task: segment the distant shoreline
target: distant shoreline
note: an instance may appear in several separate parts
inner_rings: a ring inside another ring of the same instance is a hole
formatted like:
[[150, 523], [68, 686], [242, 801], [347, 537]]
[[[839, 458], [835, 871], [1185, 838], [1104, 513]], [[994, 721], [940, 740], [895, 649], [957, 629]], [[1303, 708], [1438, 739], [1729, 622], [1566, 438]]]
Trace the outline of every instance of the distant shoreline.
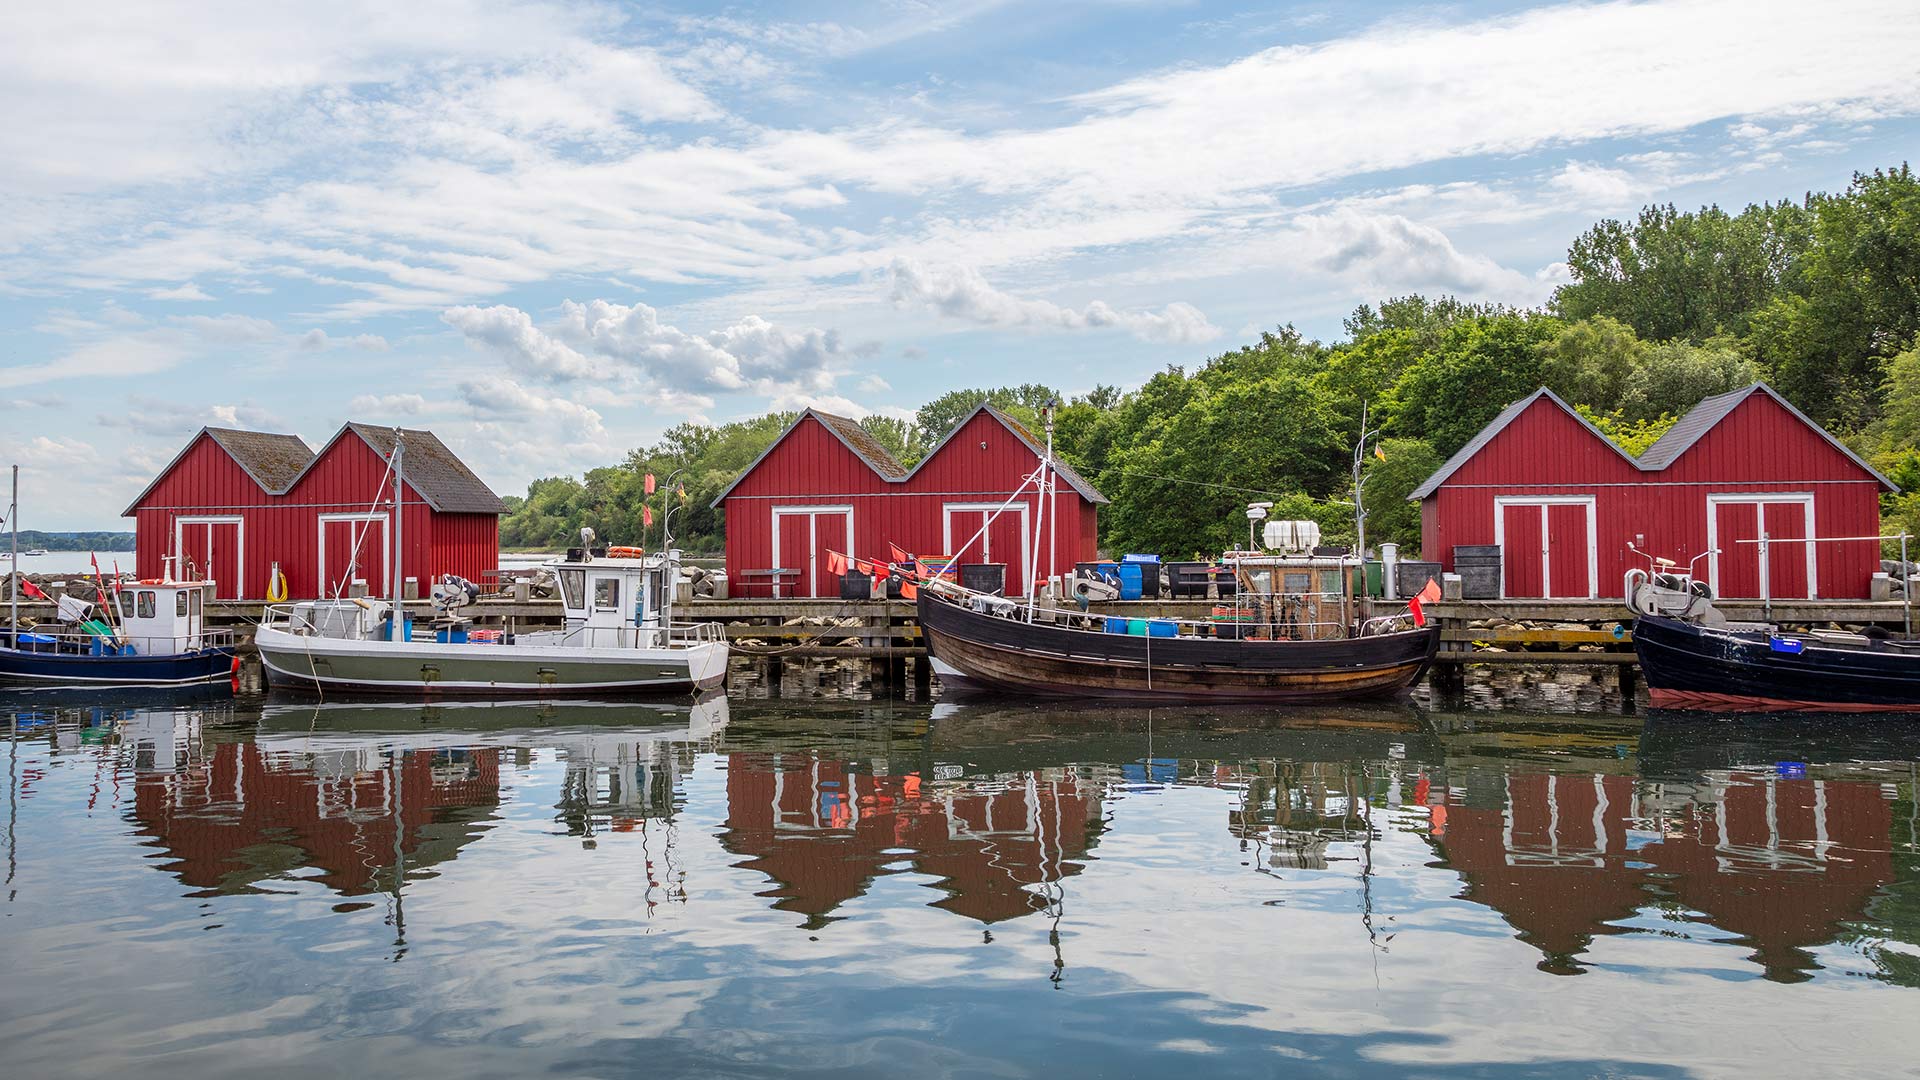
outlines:
[[[21, 550], [43, 549], [52, 552], [128, 552], [134, 549], [135, 537], [134, 532], [55, 532], [21, 529], [17, 543]], [[0, 551], [10, 550], [13, 543], [12, 532], [0, 533]]]

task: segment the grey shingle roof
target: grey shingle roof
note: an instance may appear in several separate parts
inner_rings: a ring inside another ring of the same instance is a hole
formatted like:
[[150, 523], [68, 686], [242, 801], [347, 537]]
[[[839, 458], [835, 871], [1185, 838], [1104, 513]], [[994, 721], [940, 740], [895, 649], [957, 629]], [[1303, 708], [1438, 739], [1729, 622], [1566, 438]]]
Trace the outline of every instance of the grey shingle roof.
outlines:
[[[506, 512], [505, 503], [430, 431], [403, 429], [406, 448], [403, 463], [407, 483], [437, 511], [452, 513], [499, 514]], [[394, 428], [349, 422], [344, 429], [357, 435], [382, 456], [391, 455], [394, 444]]]
[[1703, 399], [1639, 456], [1640, 465], [1647, 469], [1661, 469], [1670, 464], [1756, 390], [1761, 386], [1757, 383], [1735, 391]]
[[837, 436], [856, 454], [878, 473], [889, 480], [902, 478], [909, 473], [874, 436], [858, 422], [849, 418], [812, 409], [812, 415]]
[[1429, 496], [1456, 471], [1481, 450], [1496, 436], [1543, 396], [1576, 420], [1599, 440], [1631, 464], [1639, 468], [1639, 462], [1610, 440], [1583, 416], [1547, 388], [1543, 387], [1526, 397], [1509, 405], [1504, 409], [1409, 496], [1409, 501], [1418, 501]]
[[131, 516], [152, 491], [179, 463], [204, 435], [214, 442], [268, 494], [284, 494], [314, 457], [314, 452], [297, 436], [291, 435], [216, 428], [202, 428], [127, 507], [122, 516]]
[[[982, 411], [987, 412], [998, 420], [1019, 438], [1038, 456], [1044, 455], [1045, 444], [1014, 417], [991, 405], [983, 404], [968, 419]], [[1105, 505], [1110, 502], [1069, 465], [1055, 457], [1054, 466], [1060, 478], [1076, 491], [1093, 503]], [[955, 433], [965, 424], [965, 420], [954, 429]], [[953, 433], [949, 433], [948, 439], [952, 438]]]

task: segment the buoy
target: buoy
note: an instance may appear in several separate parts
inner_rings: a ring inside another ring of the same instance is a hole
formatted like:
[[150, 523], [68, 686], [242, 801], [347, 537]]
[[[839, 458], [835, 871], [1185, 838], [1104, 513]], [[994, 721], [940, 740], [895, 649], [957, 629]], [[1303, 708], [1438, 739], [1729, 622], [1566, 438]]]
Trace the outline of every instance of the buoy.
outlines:
[[287, 582], [278, 562], [274, 562], [271, 569], [267, 591], [267, 601], [274, 603], [283, 603], [288, 597]]
[[1619, 641], [1623, 641], [1627, 638], [1628, 632], [1627, 628], [1623, 624], [1617, 623], [1611, 628], [1611, 633], [1614, 640]]

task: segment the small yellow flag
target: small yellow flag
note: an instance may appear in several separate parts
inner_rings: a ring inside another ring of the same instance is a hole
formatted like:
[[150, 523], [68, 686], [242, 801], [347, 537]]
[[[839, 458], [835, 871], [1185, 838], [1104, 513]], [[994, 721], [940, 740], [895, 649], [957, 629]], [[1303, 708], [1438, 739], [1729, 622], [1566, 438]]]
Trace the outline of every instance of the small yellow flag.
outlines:
[[1374, 456], [1378, 459], [1384, 461], [1387, 457], [1381, 445], [1376, 443], [1374, 450]]

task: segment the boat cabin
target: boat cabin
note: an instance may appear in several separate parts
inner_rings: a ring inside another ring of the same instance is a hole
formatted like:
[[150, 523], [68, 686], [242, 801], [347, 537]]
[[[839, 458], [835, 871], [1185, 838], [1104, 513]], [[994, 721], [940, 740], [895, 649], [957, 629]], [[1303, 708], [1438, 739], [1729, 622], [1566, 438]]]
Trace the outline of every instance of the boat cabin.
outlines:
[[205, 605], [213, 597], [216, 584], [210, 581], [180, 582], [168, 580], [147, 580], [122, 585], [118, 592], [117, 606], [121, 651], [139, 655], [163, 655], [194, 651], [208, 646], [205, 624]]
[[567, 644], [591, 647], [654, 647], [666, 644], [671, 621], [673, 592], [679, 574], [679, 552], [649, 557], [631, 548], [572, 548], [564, 559], [547, 565], [557, 578], [564, 611]]
[[1215, 622], [1231, 619], [1242, 624], [1242, 636], [1280, 640], [1322, 640], [1351, 636], [1357, 611], [1353, 587], [1354, 560], [1349, 556], [1228, 552], [1223, 559], [1235, 569], [1237, 599], [1233, 611], [1215, 613]]

